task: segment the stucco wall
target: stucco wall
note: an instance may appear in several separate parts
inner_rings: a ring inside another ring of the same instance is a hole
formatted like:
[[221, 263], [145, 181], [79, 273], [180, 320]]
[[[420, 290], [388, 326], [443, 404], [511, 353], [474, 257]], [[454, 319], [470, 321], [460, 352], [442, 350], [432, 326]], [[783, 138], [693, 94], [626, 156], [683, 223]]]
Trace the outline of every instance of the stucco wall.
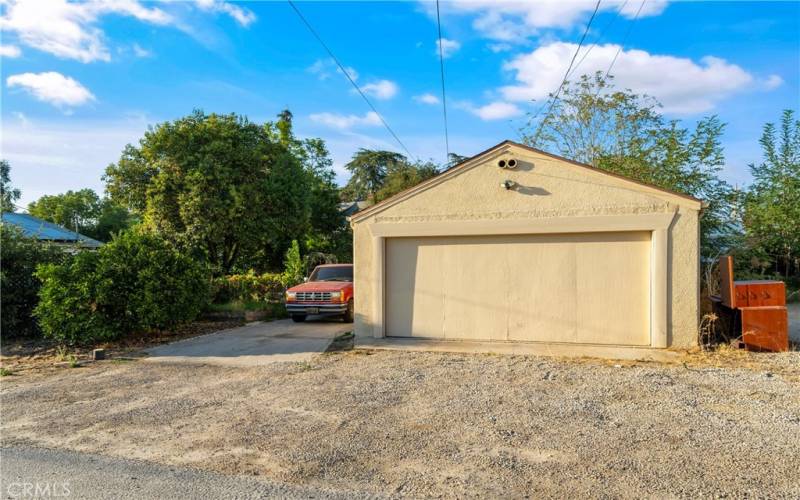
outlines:
[[[446, 174], [426, 188], [412, 193], [402, 194], [380, 209], [356, 218], [353, 223], [354, 242], [356, 331], [358, 335], [371, 335], [374, 294], [374, 251], [370, 223], [404, 224], [413, 222], [542, 219], [562, 217], [671, 213], [677, 212], [673, 223], [668, 231], [667, 302], [668, 346], [685, 347], [695, 344], [698, 319], [699, 273], [699, 235], [698, 224], [699, 206], [697, 202], [572, 164], [568, 162], [511, 145], [490, 152], [468, 165]], [[503, 170], [495, 166], [498, 158], [511, 156], [521, 162], [515, 171]], [[519, 184], [515, 190], [506, 190], [499, 186], [506, 178]]]

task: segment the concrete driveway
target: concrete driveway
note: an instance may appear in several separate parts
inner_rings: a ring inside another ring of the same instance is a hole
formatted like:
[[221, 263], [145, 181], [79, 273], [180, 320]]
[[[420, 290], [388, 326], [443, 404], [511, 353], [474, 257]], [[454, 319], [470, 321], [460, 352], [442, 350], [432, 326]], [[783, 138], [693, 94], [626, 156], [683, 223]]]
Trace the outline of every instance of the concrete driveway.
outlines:
[[153, 348], [145, 351], [149, 355], [144, 360], [150, 362], [157, 362], [214, 364], [226, 366], [259, 366], [277, 362], [298, 362], [309, 361], [314, 355], [325, 351], [335, 336], [352, 330], [352, 324], [342, 322], [338, 320], [310, 319], [304, 323], [295, 323], [289, 319], [269, 322], [258, 322], [208, 335], [200, 336]]

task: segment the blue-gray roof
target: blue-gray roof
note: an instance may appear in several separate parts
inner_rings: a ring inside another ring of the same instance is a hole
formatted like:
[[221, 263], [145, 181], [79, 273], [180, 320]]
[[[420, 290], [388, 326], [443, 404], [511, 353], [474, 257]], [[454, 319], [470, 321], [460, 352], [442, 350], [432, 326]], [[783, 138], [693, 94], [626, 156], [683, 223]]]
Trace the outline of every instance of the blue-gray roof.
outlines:
[[96, 248], [103, 245], [103, 243], [73, 231], [54, 223], [40, 219], [29, 214], [8, 212], [2, 212], [2, 222], [12, 225], [20, 229], [24, 236], [41, 240], [63, 243], [76, 243], [84, 246]]

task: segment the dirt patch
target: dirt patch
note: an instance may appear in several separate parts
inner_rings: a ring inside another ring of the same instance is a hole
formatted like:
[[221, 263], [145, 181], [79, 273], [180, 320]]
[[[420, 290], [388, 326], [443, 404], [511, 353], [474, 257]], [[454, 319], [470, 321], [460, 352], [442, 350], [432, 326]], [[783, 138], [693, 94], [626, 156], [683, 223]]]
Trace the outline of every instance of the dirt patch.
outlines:
[[[312, 363], [282, 363], [260, 368], [235, 368], [139, 363], [99, 363], [83, 369], [3, 378], [0, 393], [3, 408], [2, 435], [4, 444], [63, 448], [200, 468], [224, 473], [256, 475], [279, 481], [416, 497], [534, 497], [731, 496], [798, 497], [800, 492], [800, 383], [774, 368], [767, 372], [705, 365], [623, 365], [594, 361], [568, 362], [548, 358], [354, 350], [317, 356]], [[800, 353], [787, 353], [786, 364], [800, 364]]]
[[4, 339], [0, 348], [0, 364], [6, 369], [16, 374], [34, 371], [52, 371], [69, 366], [70, 361], [83, 362], [91, 359], [92, 349], [105, 348], [108, 356], [112, 358], [141, 356], [140, 350], [187, 338], [204, 335], [241, 326], [245, 322], [235, 319], [224, 320], [203, 320], [190, 323], [168, 331], [157, 331], [130, 337], [111, 343], [102, 343], [92, 347], [62, 347], [56, 342], [46, 339]]

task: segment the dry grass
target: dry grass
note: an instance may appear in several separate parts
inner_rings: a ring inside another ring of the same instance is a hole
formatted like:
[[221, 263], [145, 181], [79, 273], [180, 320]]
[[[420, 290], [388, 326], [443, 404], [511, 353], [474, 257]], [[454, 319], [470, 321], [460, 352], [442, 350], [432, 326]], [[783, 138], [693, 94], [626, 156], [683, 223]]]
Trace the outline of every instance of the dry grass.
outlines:
[[204, 335], [240, 326], [242, 322], [238, 320], [213, 321], [203, 320], [187, 324], [170, 331], [158, 331], [133, 336], [114, 342], [101, 343], [90, 347], [70, 347], [61, 345], [51, 340], [39, 338], [35, 339], [16, 339], [4, 340], [0, 349], [0, 362], [4, 368], [15, 373], [23, 372], [57, 370], [66, 362], [77, 363], [91, 359], [93, 349], [99, 348], [106, 349], [108, 357], [123, 357], [138, 356], [140, 350], [186, 338]]

